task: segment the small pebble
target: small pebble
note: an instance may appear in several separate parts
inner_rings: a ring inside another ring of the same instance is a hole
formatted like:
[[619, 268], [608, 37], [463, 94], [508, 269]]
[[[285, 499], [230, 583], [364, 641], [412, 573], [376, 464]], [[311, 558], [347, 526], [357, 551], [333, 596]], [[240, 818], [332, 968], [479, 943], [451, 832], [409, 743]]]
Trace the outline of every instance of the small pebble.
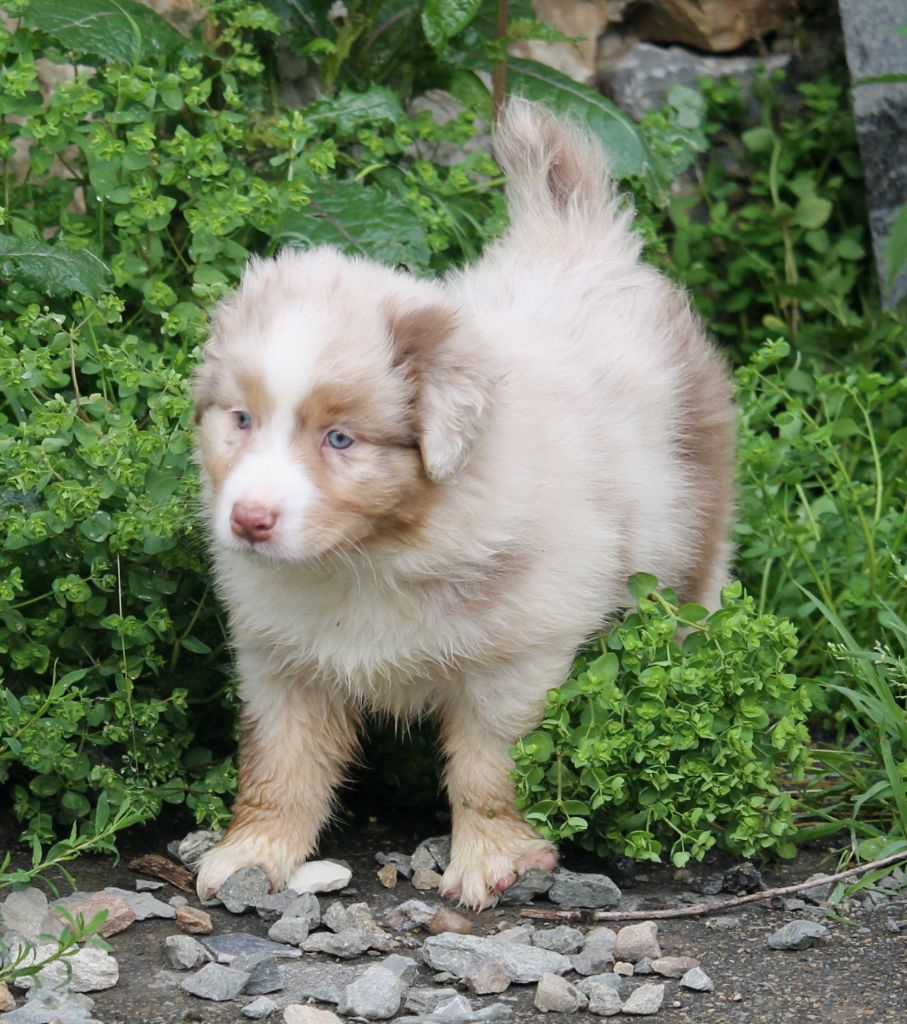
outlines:
[[395, 864], [391, 863], [387, 863], [377, 871], [377, 877], [380, 884], [385, 888], [391, 889], [396, 887], [397, 881], [398, 871]]
[[579, 952], [585, 945], [585, 936], [580, 930], [566, 925], [537, 930], [533, 935], [532, 942], [536, 946], [567, 955]]
[[213, 925], [210, 915], [204, 911], [187, 905], [176, 907], [176, 923], [181, 931], [188, 934], [211, 934], [213, 930]]
[[208, 963], [199, 971], [183, 980], [180, 985], [183, 990], [200, 998], [212, 1001], [229, 1001], [238, 997], [249, 978], [249, 973], [234, 970], [222, 964]]
[[188, 901], [186, 897], [181, 894], [176, 894], [168, 899], [168, 905], [176, 909], [177, 908], [188, 906]]
[[714, 985], [709, 976], [698, 966], [687, 971], [680, 979], [679, 984], [686, 988], [697, 991], [714, 991]]
[[625, 977], [633, 976], [634, 972], [634, 968], [631, 963], [623, 961], [616, 961], [613, 966], [613, 973], [620, 976]]
[[268, 938], [274, 941], [294, 946], [301, 946], [308, 936], [310, 931], [308, 921], [304, 918], [295, 918], [283, 917], [273, 923], [268, 931]]
[[644, 984], [633, 991], [623, 1004], [622, 1013], [633, 1015], [649, 1015], [657, 1013], [660, 1009], [664, 1000], [665, 988], [664, 984]]
[[637, 924], [628, 925], [618, 930], [613, 954], [616, 960], [622, 960], [635, 963], [644, 957], [648, 957], [654, 961], [661, 957], [661, 952], [657, 939], [657, 924], [653, 921], [644, 921]]
[[4, 982], [0, 982], [0, 1012], [12, 1011], [16, 1006], [15, 1001], [10, 992], [7, 986]]
[[179, 970], [188, 970], [212, 960], [210, 953], [196, 940], [189, 935], [173, 935], [165, 937], [164, 946], [168, 961], [173, 968]]
[[680, 978], [688, 971], [699, 966], [699, 961], [695, 958], [679, 956], [669, 956], [660, 958], [652, 962], [652, 970], [661, 976], [676, 979]]
[[586, 1008], [589, 1000], [577, 987], [559, 975], [546, 972], [539, 980], [534, 999], [534, 1006], [543, 1012], [572, 1013]]
[[436, 935], [446, 932], [453, 932], [461, 934], [472, 934], [474, 925], [465, 916], [451, 909], [443, 907], [437, 911], [428, 924], [428, 930], [431, 935]]
[[250, 1019], [264, 1019], [270, 1016], [279, 1009], [278, 1004], [273, 1000], [266, 996], [262, 996], [247, 1004], [241, 1011], [244, 1016]]
[[829, 929], [823, 925], [807, 920], [798, 920], [789, 923], [772, 933], [768, 939], [768, 945], [774, 950], [801, 950], [813, 946], [818, 940], [827, 938], [830, 934]]
[[410, 882], [416, 890], [424, 892], [431, 891], [437, 891], [440, 885], [441, 879], [441, 875], [434, 870], [423, 868], [415, 868]]
[[304, 864], [292, 875], [287, 884], [287, 888], [301, 894], [335, 891], [342, 889], [349, 885], [353, 874], [349, 868], [332, 861], [311, 861]]
[[163, 881], [159, 881], [146, 879], [137, 879], [135, 883], [135, 888], [137, 892], [151, 891], [155, 891], [163, 888], [165, 884]]
[[269, 891], [269, 885], [267, 877], [259, 867], [245, 867], [235, 872], [227, 878], [217, 891], [217, 897], [228, 911], [235, 914], [241, 914], [267, 896]]
[[331, 1011], [321, 1010], [312, 1006], [300, 1004], [292, 1004], [285, 1007], [283, 1019], [285, 1024], [342, 1024], [341, 1019]]

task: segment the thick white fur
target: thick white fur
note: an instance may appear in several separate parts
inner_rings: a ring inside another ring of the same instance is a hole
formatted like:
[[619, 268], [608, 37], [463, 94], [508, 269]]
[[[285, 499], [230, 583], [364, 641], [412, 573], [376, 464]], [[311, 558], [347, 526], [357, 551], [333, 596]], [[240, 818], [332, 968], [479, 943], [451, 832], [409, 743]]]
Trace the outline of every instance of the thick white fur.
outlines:
[[[688, 591], [683, 597], [714, 605], [727, 574], [733, 417], [725, 374], [684, 301], [664, 278], [638, 261], [640, 245], [610, 189], [601, 152], [583, 134], [527, 103], [514, 102], [506, 112], [495, 145], [510, 180], [511, 228], [476, 264], [440, 282], [425, 282], [324, 248], [252, 263], [237, 294], [218, 314], [214, 340], [198, 379], [201, 463], [220, 459], [220, 485], [208, 473], [207, 499], [218, 585], [228, 606], [238, 658], [245, 727], [237, 818], [226, 839], [201, 865], [198, 891], [208, 896], [238, 867], [259, 863], [278, 887], [313, 850], [336, 784], [354, 751], [359, 708], [370, 707], [404, 719], [429, 711], [441, 717], [453, 818], [453, 856], [442, 887], [473, 907], [488, 906], [520, 870], [554, 863], [554, 852], [515, 813], [506, 750], [539, 722], [547, 691], [564, 680], [576, 647], [627, 601], [626, 576], [641, 569]], [[309, 536], [309, 508], [318, 485], [301, 469], [289, 440], [293, 407], [322, 378], [369, 387], [397, 386], [386, 310], [416, 311], [427, 306], [452, 312], [457, 328], [437, 346], [431, 369], [400, 407], [419, 410], [415, 423], [431, 499], [414, 529], [386, 540], [365, 534], [321, 551]], [[276, 409], [258, 444], [232, 436], [231, 410], [208, 398], [209, 382], [238, 362], [257, 367]], [[230, 507], [237, 497], [282, 507], [274, 540], [255, 549], [230, 534]], [[707, 463], [690, 437], [691, 423], [714, 439]]]

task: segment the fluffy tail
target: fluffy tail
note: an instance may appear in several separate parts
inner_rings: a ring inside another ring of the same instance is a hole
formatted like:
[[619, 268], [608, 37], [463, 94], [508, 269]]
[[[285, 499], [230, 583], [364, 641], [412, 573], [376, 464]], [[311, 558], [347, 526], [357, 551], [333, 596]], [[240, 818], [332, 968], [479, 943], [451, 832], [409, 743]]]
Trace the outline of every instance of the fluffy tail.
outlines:
[[588, 131], [569, 121], [557, 117], [541, 105], [519, 98], [510, 98], [502, 110], [494, 138], [495, 155], [509, 178], [508, 196], [511, 215], [511, 232], [520, 236], [531, 235], [548, 242], [567, 240], [570, 249], [593, 247], [599, 251], [606, 250], [610, 258], [636, 260], [641, 245], [629, 226], [634, 212], [628, 207], [622, 208], [615, 197], [604, 151]]

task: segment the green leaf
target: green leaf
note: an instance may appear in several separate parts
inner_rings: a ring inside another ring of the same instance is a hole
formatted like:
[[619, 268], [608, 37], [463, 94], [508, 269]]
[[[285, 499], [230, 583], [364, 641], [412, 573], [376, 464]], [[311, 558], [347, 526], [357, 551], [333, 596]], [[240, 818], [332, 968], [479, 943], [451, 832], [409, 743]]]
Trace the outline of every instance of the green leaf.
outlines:
[[907, 203], [898, 210], [891, 226], [885, 248], [884, 257], [887, 285], [891, 289], [896, 278], [907, 265]]
[[353, 135], [360, 128], [371, 128], [382, 123], [396, 123], [404, 118], [404, 112], [398, 97], [388, 88], [381, 86], [374, 86], [364, 92], [360, 92], [344, 89], [338, 95], [313, 106], [309, 112], [309, 118], [313, 124], [320, 125], [327, 123], [334, 125], [339, 133], [346, 136]]
[[422, 225], [404, 202], [395, 195], [374, 187], [347, 180], [340, 180], [312, 193], [310, 205], [303, 210], [290, 212], [280, 221], [272, 237], [276, 243], [309, 246], [324, 244], [334, 245], [351, 254], [365, 254], [388, 265], [406, 264], [417, 268], [427, 266], [431, 253]]
[[745, 146], [752, 152], [764, 152], [770, 150], [774, 144], [775, 136], [770, 128], [762, 126], [751, 129], [742, 133], [741, 138]]
[[658, 582], [656, 577], [647, 573], [637, 573], [628, 578], [627, 584], [628, 591], [635, 600], [639, 601], [646, 597], [658, 588]]
[[634, 122], [613, 103], [595, 91], [548, 67], [535, 61], [510, 57], [507, 64], [509, 81], [514, 92], [544, 104], [555, 112], [586, 124], [600, 141], [606, 153], [611, 173], [618, 178], [650, 173], [652, 164], [651, 158]]
[[151, 9], [131, 0], [30, 0], [24, 16], [28, 24], [47, 33], [66, 49], [78, 54], [90, 54], [106, 60], [131, 64], [151, 60], [154, 56], [188, 50], [200, 53], [199, 46], [183, 36]]
[[427, 40], [435, 50], [441, 50], [448, 40], [464, 29], [476, 16], [482, 5], [482, 0], [425, 0], [421, 14], [421, 23]]
[[833, 209], [831, 202], [809, 192], [800, 199], [794, 211], [794, 219], [796, 224], [802, 227], [814, 230], [823, 226], [827, 221]]
[[108, 267], [89, 250], [74, 251], [59, 243], [53, 246], [39, 239], [19, 239], [0, 234], [0, 277], [9, 277], [44, 295], [59, 297], [75, 293], [95, 298], [104, 290], [110, 272]]

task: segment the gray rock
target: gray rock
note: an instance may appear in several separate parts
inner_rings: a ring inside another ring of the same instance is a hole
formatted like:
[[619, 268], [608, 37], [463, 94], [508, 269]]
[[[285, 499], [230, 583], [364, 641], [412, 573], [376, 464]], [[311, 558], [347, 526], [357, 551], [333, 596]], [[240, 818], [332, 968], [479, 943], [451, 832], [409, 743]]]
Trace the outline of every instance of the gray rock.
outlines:
[[510, 984], [510, 974], [502, 961], [496, 958], [482, 958], [473, 964], [466, 974], [464, 979], [468, 990], [473, 994], [478, 995], [497, 994], [506, 990]]
[[80, 1024], [101, 1024], [92, 1015], [93, 1000], [87, 996], [64, 991], [45, 990], [38, 993], [31, 997], [17, 1009], [4, 1012], [2, 1020], [6, 1024]]
[[348, 1016], [360, 1017], [370, 1020], [385, 1020], [396, 1014], [400, 1007], [403, 988], [400, 978], [392, 971], [378, 964], [367, 969], [361, 977], [345, 987], [338, 1005], [338, 1013]]
[[345, 906], [338, 902], [333, 902], [323, 914], [322, 924], [339, 934], [360, 933], [369, 937], [370, 948], [387, 951], [393, 947], [393, 941], [390, 935], [379, 928], [373, 919], [371, 911], [367, 904], [363, 902], [356, 903]]
[[531, 869], [517, 877], [515, 883], [502, 894], [500, 902], [505, 905], [517, 905], [530, 903], [535, 899], [547, 894], [553, 885], [555, 878], [554, 872], [540, 869]]
[[671, 87], [680, 85], [695, 89], [700, 78], [719, 80], [732, 76], [744, 82], [755, 80], [759, 69], [765, 67], [768, 71], [786, 67], [791, 59], [787, 56], [729, 57], [701, 56], [678, 46], [665, 47], [640, 42], [619, 55], [605, 59], [599, 63], [598, 72], [607, 94], [623, 109], [638, 119], [646, 112], [661, 107], [665, 102]]
[[299, 947], [308, 936], [310, 928], [307, 921], [303, 918], [291, 918], [283, 917], [273, 923], [268, 931], [268, 938], [274, 941]]
[[235, 969], [248, 970], [249, 977], [243, 989], [244, 993], [248, 995], [263, 995], [283, 990], [284, 986], [282, 970], [275, 957], [265, 957], [247, 968], [245, 962], [240, 966], [241, 957], [231, 965]]
[[188, 869], [195, 871], [203, 854], [218, 844], [223, 837], [223, 830], [210, 831], [206, 830], [199, 830], [189, 834], [180, 841], [176, 849], [176, 856]]
[[714, 984], [707, 974], [699, 967], [693, 967], [684, 974], [680, 979], [679, 984], [686, 988], [697, 991], [714, 991]]
[[633, 991], [623, 1003], [622, 1013], [632, 1015], [651, 1015], [657, 1013], [660, 1009], [664, 1000], [665, 988], [664, 984], [644, 984]]
[[834, 883], [827, 880], [830, 877], [824, 873], [817, 873], [810, 876], [805, 881], [816, 881], [816, 885], [801, 891], [801, 895], [803, 899], [814, 904], [820, 904], [825, 902], [829, 896]]
[[395, 974], [405, 988], [409, 988], [416, 980], [418, 976], [418, 964], [416, 960], [410, 957], [397, 954], [392, 954], [382, 960], [379, 965]]
[[454, 988], [440, 987], [433, 988], [419, 987], [409, 989], [405, 996], [404, 1003], [404, 1008], [414, 1014], [424, 1016], [431, 1015], [437, 1006], [458, 995]]
[[601, 926], [592, 929], [586, 933], [583, 949], [588, 949], [593, 947], [613, 952], [615, 946], [617, 941], [617, 934], [612, 928]]
[[619, 976], [612, 974], [602, 974], [585, 978], [577, 984], [578, 990], [588, 998], [588, 1009], [591, 1013], [601, 1016], [612, 1016], [620, 1012], [622, 1003], [620, 996], [621, 980]]
[[813, 946], [817, 941], [826, 939], [830, 934], [829, 929], [823, 925], [807, 920], [796, 920], [785, 925], [774, 932], [768, 939], [768, 945], [774, 950], [801, 950]]
[[544, 973], [563, 973], [571, 969], [570, 961], [561, 954], [532, 946], [497, 941], [493, 938], [453, 933], [444, 933], [426, 938], [422, 948], [423, 960], [435, 970], [447, 971], [459, 978], [464, 978], [480, 960], [489, 958], [501, 960], [512, 982], [521, 983], [537, 982]]
[[212, 1001], [226, 1001], [238, 998], [249, 978], [249, 973], [234, 970], [222, 964], [209, 963], [195, 974], [188, 977], [182, 981], [180, 987], [185, 991], [200, 998]]
[[588, 1004], [588, 997], [581, 992], [577, 987], [559, 975], [547, 973], [543, 975], [538, 983], [534, 999], [534, 1004], [536, 1008], [544, 1012], [570, 1013], [585, 1009]]
[[653, 961], [648, 957], [644, 957], [634, 965], [633, 971], [634, 975], [651, 975], [656, 973], [653, 965]]
[[244, 1017], [258, 1020], [267, 1018], [277, 1011], [279, 1008], [276, 1002], [266, 996], [262, 996], [247, 1004], [241, 1011]]
[[604, 946], [594, 946], [588, 946], [578, 953], [571, 954], [569, 958], [574, 970], [584, 976], [595, 976], [605, 971], [613, 965], [614, 961], [613, 954]]
[[536, 931], [536, 927], [528, 922], [522, 925], [506, 928], [492, 936], [496, 941], [529, 945], [533, 945], [533, 937]]
[[409, 879], [413, 872], [411, 857], [405, 854], [397, 852], [393, 852], [386, 854], [380, 852], [375, 854], [375, 860], [381, 865], [392, 864], [396, 869], [398, 874], [404, 878]]
[[411, 866], [413, 871], [420, 870], [436, 870], [442, 873], [446, 870], [450, 862], [451, 838], [450, 835], [431, 837], [422, 841], [411, 856]]
[[907, 295], [907, 268], [903, 269], [890, 289], [886, 285], [888, 275], [884, 262], [884, 254], [893, 221], [898, 211], [907, 201], [907, 133], [903, 130], [907, 119], [907, 82], [861, 82], [864, 78], [902, 74], [907, 66], [907, 38], [896, 31], [906, 21], [903, 0], [840, 0], [839, 7], [844, 34], [847, 60], [851, 74], [854, 113], [866, 184], [870, 223], [879, 278], [886, 301], [893, 306]]
[[536, 946], [566, 955], [578, 952], [584, 947], [585, 937], [581, 930], [564, 925], [552, 928], [537, 930], [532, 937], [532, 942]]
[[460, 995], [439, 1005], [433, 1014], [421, 1016], [406, 1016], [396, 1018], [395, 1024], [483, 1024], [509, 1020], [513, 1012], [511, 1008], [501, 1003], [495, 1003], [478, 1010], [473, 1010], [466, 999]]
[[146, 879], [136, 879], [135, 886], [136, 891], [141, 892], [156, 891], [164, 887], [165, 883], [162, 881], [158, 881]]
[[605, 875], [597, 874], [581, 874], [559, 869], [555, 873], [555, 880], [548, 893], [548, 898], [554, 903], [566, 908], [585, 908], [590, 909], [615, 908], [620, 904], [621, 893], [617, 886]]
[[229, 964], [239, 956], [250, 956], [260, 958], [270, 955], [280, 957], [300, 957], [301, 953], [298, 949], [244, 932], [234, 932], [225, 934], [205, 936], [201, 939], [201, 943], [213, 956], [219, 964]]
[[731, 893], [749, 893], [758, 891], [764, 886], [761, 874], [752, 862], [746, 861], [727, 870], [724, 874], [722, 882], [723, 891]]
[[217, 896], [227, 910], [235, 914], [241, 914], [264, 899], [269, 894], [269, 884], [266, 874], [258, 867], [245, 867], [235, 872], [227, 878], [217, 891]]
[[311, 931], [321, 923], [321, 910], [319, 901], [315, 893], [306, 893], [298, 896], [287, 906], [282, 916], [288, 918], [300, 918], [306, 920]]
[[128, 904], [135, 914], [138, 921], [154, 918], [175, 919], [176, 915], [176, 909], [168, 904], [158, 899], [149, 893], [144, 893], [127, 890], [116, 887], [105, 887], [104, 892], [112, 894], [122, 898], [124, 902]]
[[23, 938], [34, 941], [42, 932], [42, 927], [49, 910], [47, 898], [42, 891], [34, 887], [29, 887], [20, 891], [10, 893], [0, 906], [0, 931], [12, 931]]
[[184, 896], [180, 894], [175, 894], [168, 899], [168, 905], [175, 909], [179, 909], [188, 905], [188, 899]]
[[788, 898], [783, 900], [783, 909], [788, 912], [797, 912], [801, 911], [806, 907], [806, 903], [803, 899], [793, 898]]
[[615, 960], [636, 963], [645, 956], [655, 961], [661, 957], [661, 952], [657, 939], [657, 924], [653, 921], [644, 921], [636, 924], [628, 925], [619, 929], [613, 953]]
[[213, 959], [211, 954], [195, 939], [188, 935], [168, 935], [163, 942], [167, 959], [171, 967], [178, 970], [190, 970]]
[[627, 961], [616, 961], [613, 966], [613, 973], [622, 977], [631, 977], [634, 973], [634, 965]]
[[353, 958], [360, 955], [370, 948], [372, 944], [372, 933], [355, 930], [349, 930], [336, 933], [330, 932], [318, 932], [309, 936], [301, 945], [301, 949], [307, 952], [320, 952], [347, 959]]
[[[256, 912], [261, 919], [267, 921], [273, 921], [285, 915], [290, 906], [299, 898], [299, 894], [292, 890], [286, 889], [279, 892], [266, 894], [255, 906]], [[316, 897], [312, 896], [317, 901]]]
[[386, 914], [386, 919], [389, 926], [398, 931], [408, 931], [420, 927], [427, 926], [439, 909], [439, 904], [430, 905], [418, 899], [412, 899], [398, 905]]
[[288, 961], [284, 967], [283, 975], [286, 997], [289, 1002], [302, 1002], [309, 999], [335, 1004], [339, 1002], [344, 989], [362, 975], [362, 968], [307, 958], [302, 961]]

